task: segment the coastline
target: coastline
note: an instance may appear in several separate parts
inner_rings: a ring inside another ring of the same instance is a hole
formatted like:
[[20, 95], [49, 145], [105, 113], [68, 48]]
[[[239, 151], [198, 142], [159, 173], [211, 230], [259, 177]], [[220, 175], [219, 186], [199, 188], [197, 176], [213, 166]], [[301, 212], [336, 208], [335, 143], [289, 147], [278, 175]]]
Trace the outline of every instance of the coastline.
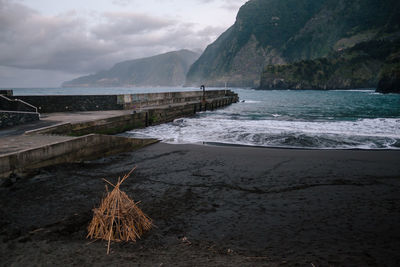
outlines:
[[328, 148], [330, 147], [324, 148], [307, 147], [277, 146], [264, 146], [256, 145], [236, 144], [232, 143], [214, 142], [203, 142], [200, 144], [199, 142], [198, 144], [194, 143], [193, 145], [203, 145], [207, 146], [224, 147], [236, 147], [253, 148], [268, 149], [297, 150], [301, 150], [310, 151], [314, 150], [321, 151], [393, 151], [400, 150], [400, 148], [373, 148], [375, 149], [369, 148]]
[[[400, 150], [312, 150], [202, 145], [174, 145], [158, 143], [134, 152], [128, 152], [92, 161], [60, 165], [38, 169], [26, 179], [18, 179], [0, 187], [1, 258], [4, 265], [53, 265], [57, 264], [104, 265], [112, 264], [125, 265], [205, 265], [276, 266], [282, 264], [319, 265], [395, 265], [399, 263], [400, 231], [397, 224], [400, 214], [400, 169], [398, 162]], [[120, 188], [136, 201], [141, 201], [140, 208], [153, 219], [156, 226], [136, 243], [113, 243], [111, 255], [106, 256], [106, 242], [98, 241], [93, 243], [85, 239], [87, 225], [92, 215], [92, 208], [98, 204], [105, 191], [102, 177], [114, 181], [136, 165], [138, 169]]]

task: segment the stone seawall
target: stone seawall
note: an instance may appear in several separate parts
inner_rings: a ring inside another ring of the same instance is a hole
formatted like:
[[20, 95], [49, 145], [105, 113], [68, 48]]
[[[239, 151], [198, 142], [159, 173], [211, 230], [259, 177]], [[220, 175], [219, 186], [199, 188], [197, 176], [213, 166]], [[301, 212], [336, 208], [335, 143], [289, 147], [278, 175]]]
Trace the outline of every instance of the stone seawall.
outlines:
[[135, 110], [143, 108], [166, 105], [181, 104], [191, 102], [199, 102], [204, 99], [213, 99], [226, 97], [237, 98], [236, 94], [229, 90], [209, 90], [211, 91], [206, 91], [204, 96], [202, 91], [171, 92], [161, 93], [130, 94], [120, 95], [77, 95], [69, 96], [65, 95], [41, 96], [15, 96], [15, 98], [22, 100], [38, 108], [38, 112], [43, 113], [63, 112], [74, 111], [87, 111], [110, 110], [123, 110], [130, 109]]
[[0, 90], [0, 95], [9, 96], [13, 96], [13, 90]]
[[19, 99], [12, 99], [11, 97], [7, 97], [3, 95], [0, 95], [0, 110], [11, 111], [30, 112], [37, 112], [37, 109], [33, 106]]
[[40, 120], [39, 119], [39, 115], [38, 113], [28, 112], [5, 111], [0, 110], [0, 128], [10, 127], [27, 123]]

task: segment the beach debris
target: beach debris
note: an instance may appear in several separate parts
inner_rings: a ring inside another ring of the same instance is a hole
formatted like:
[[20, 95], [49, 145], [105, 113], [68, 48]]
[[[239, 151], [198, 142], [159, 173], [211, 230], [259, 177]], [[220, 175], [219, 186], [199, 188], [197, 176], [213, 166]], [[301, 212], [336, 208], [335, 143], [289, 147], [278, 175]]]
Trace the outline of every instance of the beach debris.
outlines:
[[106, 185], [107, 194], [101, 202], [99, 207], [93, 209], [93, 218], [88, 227], [88, 233], [87, 238], [94, 239], [102, 239], [108, 241], [107, 254], [109, 254], [111, 241], [119, 242], [124, 241], [126, 242], [131, 241], [135, 242], [137, 238], [140, 238], [147, 231], [151, 229], [152, 225], [152, 220], [146, 215], [145, 215], [137, 205], [139, 202], [135, 202], [124, 192], [119, 189], [121, 185], [131, 174], [136, 168], [135, 166], [129, 173], [125, 175], [122, 179], [118, 178], [117, 184], [115, 185], [105, 179], [102, 179], [114, 188], [110, 193]]
[[186, 236], [185, 236], [181, 238], [182, 243], [186, 244], [187, 245], [191, 245], [191, 243]]

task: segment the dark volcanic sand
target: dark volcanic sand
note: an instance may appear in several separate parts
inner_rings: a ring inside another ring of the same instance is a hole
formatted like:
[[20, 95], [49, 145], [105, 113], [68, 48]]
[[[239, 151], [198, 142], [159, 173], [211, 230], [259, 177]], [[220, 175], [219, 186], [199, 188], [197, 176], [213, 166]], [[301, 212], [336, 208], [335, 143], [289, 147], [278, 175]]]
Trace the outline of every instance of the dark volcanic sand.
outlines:
[[[0, 265], [8, 266], [55, 265], [80, 265], [205, 266], [275, 266], [279, 265], [322, 266], [400, 266], [400, 151], [316, 151], [188, 145], [170, 145], [160, 143], [135, 152], [122, 154], [94, 161], [43, 168], [24, 179], [4, 184], [0, 189]], [[106, 241], [91, 242], [85, 239], [86, 229], [92, 215], [91, 209], [98, 204], [105, 191], [103, 177], [113, 180], [129, 171], [135, 164], [139, 167], [121, 188], [137, 201], [142, 201], [139, 206], [152, 218], [157, 226], [136, 243], [113, 243], [111, 255], [106, 255]]]

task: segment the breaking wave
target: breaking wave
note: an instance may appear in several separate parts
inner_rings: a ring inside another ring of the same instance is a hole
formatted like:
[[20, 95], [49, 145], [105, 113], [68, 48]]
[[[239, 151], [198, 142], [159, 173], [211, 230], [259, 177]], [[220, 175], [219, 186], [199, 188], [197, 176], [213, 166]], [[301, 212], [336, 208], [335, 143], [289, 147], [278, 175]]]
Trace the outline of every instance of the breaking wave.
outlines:
[[157, 138], [164, 142], [177, 144], [186, 143], [215, 143], [271, 147], [326, 149], [400, 149], [400, 95], [371, 94], [375, 91], [367, 90], [307, 91], [263, 91], [239, 89], [234, 90], [239, 93], [240, 99], [244, 101], [219, 110], [199, 113], [195, 117], [178, 119], [171, 123], [128, 132], [127, 136]]
[[184, 118], [178, 119], [171, 123], [128, 132], [129, 136], [138, 137], [158, 138], [164, 142], [177, 144], [210, 142], [217, 143], [271, 147], [331, 149], [400, 149], [400, 119], [382, 118], [384, 119], [362, 119], [355, 121], [335, 121], [315, 122], [293, 121], [269, 120], [244, 120], [216, 119], [211, 116], [200, 118]]

